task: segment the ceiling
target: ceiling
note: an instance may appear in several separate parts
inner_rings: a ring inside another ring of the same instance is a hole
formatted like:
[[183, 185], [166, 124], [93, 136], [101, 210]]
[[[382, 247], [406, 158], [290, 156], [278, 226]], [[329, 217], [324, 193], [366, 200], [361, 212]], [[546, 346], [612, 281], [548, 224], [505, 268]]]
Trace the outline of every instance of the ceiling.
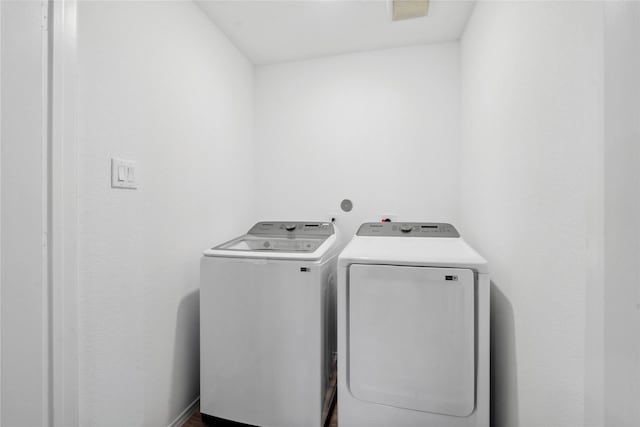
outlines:
[[475, 1], [445, 0], [434, 0], [430, 2], [428, 16], [419, 18], [392, 22], [389, 3], [384, 0], [265, 0], [259, 1], [237, 0], [198, 0], [197, 4], [240, 50], [255, 64], [266, 64], [362, 51], [420, 44], [459, 40], [473, 8]]

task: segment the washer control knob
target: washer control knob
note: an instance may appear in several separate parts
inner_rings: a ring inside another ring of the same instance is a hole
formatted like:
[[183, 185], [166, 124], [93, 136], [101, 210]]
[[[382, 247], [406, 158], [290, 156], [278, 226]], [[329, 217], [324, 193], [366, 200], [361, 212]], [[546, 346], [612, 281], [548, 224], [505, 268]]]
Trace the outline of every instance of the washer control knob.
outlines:
[[292, 231], [296, 229], [296, 224], [287, 224], [286, 223], [285, 228], [287, 231]]
[[413, 228], [412, 226], [408, 225], [402, 225], [400, 228], [401, 232], [405, 233], [409, 233]]

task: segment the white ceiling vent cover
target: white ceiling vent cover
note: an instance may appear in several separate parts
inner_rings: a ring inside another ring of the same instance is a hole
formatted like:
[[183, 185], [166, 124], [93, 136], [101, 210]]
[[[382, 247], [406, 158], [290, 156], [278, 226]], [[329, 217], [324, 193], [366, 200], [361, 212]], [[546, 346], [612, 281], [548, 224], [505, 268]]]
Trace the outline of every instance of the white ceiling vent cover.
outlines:
[[429, 0], [390, 0], [391, 4], [392, 18], [393, 21], [403, 20], [427, 16], [429, 7]]

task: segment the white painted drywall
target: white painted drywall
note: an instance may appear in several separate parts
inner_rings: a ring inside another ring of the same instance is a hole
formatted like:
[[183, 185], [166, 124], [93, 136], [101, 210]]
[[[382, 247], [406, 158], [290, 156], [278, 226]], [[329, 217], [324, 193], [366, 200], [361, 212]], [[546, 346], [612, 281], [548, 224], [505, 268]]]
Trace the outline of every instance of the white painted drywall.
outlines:
[[45, 127], [47, 110], [46, 99], [46, 39], [43, 30], [43, 11], [40, 2], [1, 1], [0, 6], [1, 51], [0, 148], [0, 208], [0, 328], [0, 425], [13, 427], [47, 425], [49, 420], [47, 323], [48, 313], [46, 227], [46, 148]]
[[461, 0], [451, 1], [430, 1], [427, 18], [392, 21], [390, 1], [292, 1], [288, 0], [246, 1], [196, 0], [196, 2], [222, 31], [256, 64], [269, 64], [315, 58], [325, 56], [431, 43], [453, 42], [458, 40], [474, 6], [474, 1]]
[[461, 232], [490, 261], [492, 281], [492, 425], [500, 427], [585, 426], [585, 350], [589, 332], [585, 330], [586, 314], [587, 228], [593, 153], [602, 146], [603, 38], [602, 4], [594, 2], [478, 2], [461, 42], [462, 96]]
[[[79, 236], [80, 426], [168, 426], [199, 394], [199, 258], [203, 249], [243, 232], [253, 220], [253, 171], [251, 166], [253, 66], [212, 24], [192, 2], [80, 2], [78, 40], [79, 80]], [[137, 161], [138, 190], [110, 189], [110, 158], [114, 156]]]
[[640, 426], [640, 406], [638, 402], [640, 390], [640, 225], [638, 221], [640, 215], [640, 61], [640, 2], [607, 2], [605, 8], [605, 172], [605, 217], [606, 223], [605, 254], [605, 272], [606, 276], [605, 299], [605, 426]]
[[456, 221], [458, 204], [457, 191], [459, 168], [458, 150], [459, 108], [459, 52], [457, 43], [393, 49], [323, 58], [305, 61], [256, 67], [255, 98], [255, 156], [257, 216], [264, 219], [325, 219], [328, 213], [338, 212], [341, 199], [348, 198], [354, 202], [353, 212], [339, 216], [338, 223], [348, 237], [361, 222], [378, 220], [377, 214], [396, 214], [403, 220]]

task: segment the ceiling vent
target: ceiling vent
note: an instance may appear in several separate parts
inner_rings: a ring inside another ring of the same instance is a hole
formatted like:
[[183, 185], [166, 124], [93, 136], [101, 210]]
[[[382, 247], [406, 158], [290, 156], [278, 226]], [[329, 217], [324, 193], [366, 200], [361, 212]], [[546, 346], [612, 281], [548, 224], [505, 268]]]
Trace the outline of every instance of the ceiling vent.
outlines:
[[409, 19], [427, 16], [429, 7], [429, 0], [390, 0], [391, 5], [392, 19], [394, 21], [404, 20]]

